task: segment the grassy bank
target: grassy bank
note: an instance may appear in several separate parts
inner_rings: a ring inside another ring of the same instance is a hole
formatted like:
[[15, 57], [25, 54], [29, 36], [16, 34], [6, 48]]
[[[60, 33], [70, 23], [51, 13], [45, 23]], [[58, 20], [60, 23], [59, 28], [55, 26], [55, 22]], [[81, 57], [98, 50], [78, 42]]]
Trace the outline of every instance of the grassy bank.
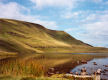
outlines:
[[[31, 76], [38, 77], [47, 75], [47, 72], [50, 70], [48, 69], [53, 67], [55, 69], [54, 73], [55, 73], [59, 71], [59, 73], [64, 73], [68, 72], [73, 68], [78, 65], [77, 62], [77, 61], [81, 62], [81, 60], [90, 60], [97, 57], [101, 57], [99, 56], [93, 55], [88, 55], [84, 54], [86, 55], [76, 54], [34, 54], [36, 55], [31, 55], [27, 57], [20, 59], [22, 58], [7, 58], [0, 60], [0, 74], [3, 75], [7, 75], [22, 76]], [[103, 57], [105, 56], [100, 56], [102, 57]]]
[[0, 80], [67, 80], [69, 79], [59, 78], [50, 78], [46, 77], [45, 79], [45, 77], [41, 78], [43, 77], [39, 78], [33, 77], [18, 77], [6, 76], [2, 76], [1, 75]]
[[94, 80], [91, 78], [82, 78], [84, 79], [78, 78], [74, 79], [74, 77], [72, 78], [73, 77], [66, 78], [68, 79], [64, 78], [57, 78], [45, 77], [37, 77], [39, 78], [33, 77], [22, 77], [18, 76], [20, 77], [16, 76], [18, 77], [6, 76], [2, 76], [1, 75], [0, 80]]

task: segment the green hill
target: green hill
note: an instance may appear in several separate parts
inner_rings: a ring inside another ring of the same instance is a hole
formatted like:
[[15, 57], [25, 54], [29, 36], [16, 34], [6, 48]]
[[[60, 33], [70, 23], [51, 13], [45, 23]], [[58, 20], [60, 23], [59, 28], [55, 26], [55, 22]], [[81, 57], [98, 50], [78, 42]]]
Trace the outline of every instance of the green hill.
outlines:
[[1, 52], [12, 53], [24, 54], [31, 53], [55, 53], [57, 52], [62, 53], [85, 52], [105, 52], [108, 50], [105, 48], [100, 48], [92, 47], [92, 46], [82, 42], [83, 41], [78, 40], [74, 38], [68, 34], [66, 32], [62, 31], [51, 30], [44, 27], [38, 24], [36, 24], [28, 22], [21, 21], [8, 19], [0, 19], [0, 50]]

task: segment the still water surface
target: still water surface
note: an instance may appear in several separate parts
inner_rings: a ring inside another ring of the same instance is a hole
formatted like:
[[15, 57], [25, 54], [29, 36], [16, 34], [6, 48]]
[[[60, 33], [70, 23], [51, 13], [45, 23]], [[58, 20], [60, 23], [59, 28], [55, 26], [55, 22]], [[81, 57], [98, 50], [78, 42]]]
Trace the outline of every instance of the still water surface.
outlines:
[[[94, 59], [90, 61], [86, 64], [79, 65], [70, 71], [74, 73], [77, 72], [81, 73], [80, 72], [80, 70], [84, 67], [86, 67], [88, 75], [89, 74], [93, 74], [96, 70], [100, 68], [100, 70], [101, 68], [103, 73], [101, 75], [102, 80], [103, 79], [107, 79], [108, 80], [108, 71], [108, 67], [103, 66], [106, 65], [108, 65], [108, 58], [101, 58], [99, 59]], [[97, 65], [93, 65], [95, 64], [92, 62], [96, 62]], [[107, 71], [103, 71], [106, 69]]]

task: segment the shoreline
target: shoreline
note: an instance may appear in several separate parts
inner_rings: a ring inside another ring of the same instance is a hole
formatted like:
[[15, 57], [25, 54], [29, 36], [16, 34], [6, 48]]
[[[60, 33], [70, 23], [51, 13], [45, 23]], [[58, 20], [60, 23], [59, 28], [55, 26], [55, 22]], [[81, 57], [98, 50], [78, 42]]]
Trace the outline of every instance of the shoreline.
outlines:
[[[79, 64], [76, 60], [75, 62], [70, 61], [63, 64], [58, 65], [54, 67], [53, 66], [54, 70], [53, 73], [56, 74], [63, 74], [70, 73], [70, 71], [79, 65], [85, 64], [81, 62], [83, 61], [81, 60], [79, 60]], [[93, 57], [89, 59], [84, 59], [84, 61], [88, 62], [94, 59], [95, 58], [105, 58], [105, 56], [97, 56]], [[47, 76], [51, 76], [49, 75], [47, 74]], [[107, 56], [106, 55], [106, 57], [107, 57]]]
[[[75, 62], [70, 61], [66, 63], [58, 65], [54, 67], [52, 68], [54, 68], [54, 72], [52, 73], [57, 74], [62, 74], [71, 73], [69, 72], [77, 66], [83, 64], [82, 62], [81, 64], [81, 59], [78, 64], [76, 60]], [[87, 62], [92, 60], [93, 59], [94, 59], [93, 57], [92, 59], [88, 59], [84, 60], [87, 61]], [[48, 73], [47, 76], [50, 76]]]

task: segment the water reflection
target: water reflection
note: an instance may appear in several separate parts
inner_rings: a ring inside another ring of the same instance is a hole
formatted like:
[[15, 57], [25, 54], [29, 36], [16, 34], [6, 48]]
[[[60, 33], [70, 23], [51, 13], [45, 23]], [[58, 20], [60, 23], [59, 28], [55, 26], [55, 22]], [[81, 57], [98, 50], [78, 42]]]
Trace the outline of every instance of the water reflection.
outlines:
[[101, 78], [106, 79], [108, 79], [108, 66], [104, 66], [107, 65], [108, 65], [108, 58], [103, 58], [99, 59], [94, 59], [88, 62], [87, 64], [83, 64], [76, 67], [72, 70], [70, 71], [74, 73], [76, 72], [80, 73], [81, 68], [86, 67], [88, 74], [94, 74], [92, 73], [96, 72], [97, 69], [102, 69], [102, 71]]

